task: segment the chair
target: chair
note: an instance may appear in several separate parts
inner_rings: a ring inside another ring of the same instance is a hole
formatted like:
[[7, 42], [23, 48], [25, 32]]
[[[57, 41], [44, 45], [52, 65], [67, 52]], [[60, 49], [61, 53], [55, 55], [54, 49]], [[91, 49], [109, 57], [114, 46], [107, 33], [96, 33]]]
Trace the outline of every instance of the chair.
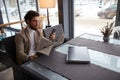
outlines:
[[[17, 63], [16, 56], [16, 51], [15, 40], [15, 36], [12, 36], [5, 38], [1, 41], [3, 41], [3, 43], [6, 53], [7, 55], [8, 53], [8, 57], [7, 58], [9, 59], [5, 59], [7, 63], [8, 66], [8, 64], [13, 67], [14, 75], [14, 79], [17, 80], [23, 80], [23, 73], [20, 67]], [[9, 60], [9, 61], [8, 62], [8, 60]]]
[[16, 51], [15, 40], [15, 36], [11, 36], [11, 37], [4, 38], [3, 40], [3, 44], [6, 52], [13, 61], [17, 64], [16, 57]]

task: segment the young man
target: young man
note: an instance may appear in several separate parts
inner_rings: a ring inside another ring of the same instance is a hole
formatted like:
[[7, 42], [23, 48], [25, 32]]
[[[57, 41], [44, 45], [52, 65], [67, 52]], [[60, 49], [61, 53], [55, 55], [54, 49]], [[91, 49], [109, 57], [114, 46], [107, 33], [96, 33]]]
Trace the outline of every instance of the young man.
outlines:
[[[42, 29], [43, 28], [38, 27], [41, 25], [40, 22], [40, 16], [38, 12], [30, 10], [31, 11], [28, 11], [24, 17], [25, 21], [27, 25], [25, 29], [21, 30], [22, 31], [15, 36], [16, 50], [16, 55], [18, 64], [21, 64], [27, 61], [35, 58], [39, 56], [36, 55], [36, 50], [37, 52], [40, 46], [41, 38], [42, 38], [46, 39], [47, 40], [44, 36], [43, 38]], [[52, 37], [50, 38], [53, 39], [56, 37], [54, 36]]]

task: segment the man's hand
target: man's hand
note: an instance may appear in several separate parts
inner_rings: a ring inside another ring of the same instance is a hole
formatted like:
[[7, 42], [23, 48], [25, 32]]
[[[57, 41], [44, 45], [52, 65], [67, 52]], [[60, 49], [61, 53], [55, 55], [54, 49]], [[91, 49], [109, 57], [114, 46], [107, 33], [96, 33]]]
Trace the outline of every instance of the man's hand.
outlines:
[[35, 55], [33, 56], [29, 56], [29, 60], [32, 60], [38, 57], [39, 56]]
[[50, 35], [49, 38], [51, 41], [54, 41], [56, 37], [56, 34], [54, 33]]

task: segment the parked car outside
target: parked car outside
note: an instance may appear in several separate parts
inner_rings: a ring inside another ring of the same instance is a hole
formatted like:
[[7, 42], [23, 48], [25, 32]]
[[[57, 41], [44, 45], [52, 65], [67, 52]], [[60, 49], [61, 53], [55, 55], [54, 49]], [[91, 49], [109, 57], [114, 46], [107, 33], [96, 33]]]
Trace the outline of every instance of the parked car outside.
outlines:
[[106, 8], [101, 10], [101, 11], [98, 12], [98, 16], [103, 19], [112, 19], [115, 15], [116, 17], [117, 5], [118, 4], [114, 4]]

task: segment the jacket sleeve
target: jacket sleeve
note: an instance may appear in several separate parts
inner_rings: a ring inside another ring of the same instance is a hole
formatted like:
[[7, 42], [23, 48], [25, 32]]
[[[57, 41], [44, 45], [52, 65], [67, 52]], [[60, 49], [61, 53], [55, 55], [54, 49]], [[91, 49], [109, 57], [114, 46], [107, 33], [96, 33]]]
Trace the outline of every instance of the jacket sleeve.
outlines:
[[15, 37], [16, 51], [16, 56], [18, 64], [21, 64], [26, 61], [27, 55], [24, 51], [24, 44], [25, 46], [23, 36], [21, 34], [17, 34]]

